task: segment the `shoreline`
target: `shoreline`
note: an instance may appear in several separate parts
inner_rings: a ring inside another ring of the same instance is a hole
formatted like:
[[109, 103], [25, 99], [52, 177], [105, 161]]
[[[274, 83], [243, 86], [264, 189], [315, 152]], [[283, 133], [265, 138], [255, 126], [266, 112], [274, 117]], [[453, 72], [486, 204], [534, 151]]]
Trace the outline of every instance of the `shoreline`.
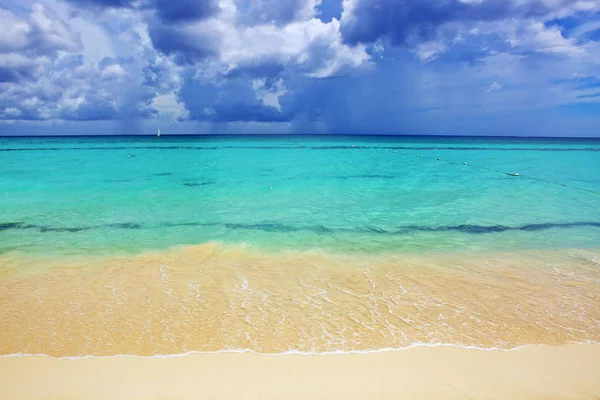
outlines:
[[3, 329], [0, 354], [45, 354], [55, 357], [82, 355], [100, 356], [205, 353], [227, 350], [249, 349], [261, 354], [282, 354], [292, 349], [307, 353], [368, 352], [372, 350], [405, 348], [436, 343], [475, 348], [507, 349], [526, 344], [561, 345], [598, 342], [600, 335], [597, 282], [600, 276], [596, 261], [598, 253], [583, 250], [543, 253], [509, 253], [494, 255], [473, 254], [369, 257], [337, 256], [314, 252], [267, 254], [243, 248], [231, 248], [208, 244], [137, 256], [82, 260], [78, 263], [62, 264], [60, 258], [53, 264], [23, 260], [0, 260], [0, 318], [11, 322]]
[[91, 400], [113, 398], [133, 400], [151, 399], [178, 400], [203, 398], [244, 399], [357, 399], [434, 398], [455, 399], [474, 398], [497, 399], [586, 399], [600, 397], [600, 344], [575, 344], [560, 346], [528, 346], [512, 351], [487, 351], [449, 347], [415, 347], [410, 349], [363, 354], [296, 355], [269, 356], [252, 353], [220, 353], [185, 355], [162, 358], [113, 357], [109, 358], [57, 359], [40, 356], [13, 356], [0, 358], [0, 374], [4, 377], [0, 388], [0, 398], [29, 400], [46, 399], [80, 399]]
[[288, 350], [277, 353], [269, 353], [257, 351], [249, 348], [231, 349], [226, 349], [210, 351], [189, 351], [182, 353], [146, 355], [126, 354], [102, 355], [77, 355], [53, 356], [48, 354], [40, 353], [33, 354], [25, 353], [0, 354], [0, 359], [5, 358], [45, 358], [53, 360], [69, 360], [73, 361], [91, 359], [164, 359], [206, 355], [229, 354], [247, 354], [265, 357], [298, 356], [332, 356], [355, 355], [366, 355], [384, 353], [391, 353], [423, 348], [428, 349], [446, 348], [453, 349], [483, 352], [513, 352], [528, 348], [547, 348], [577, 346], [600, 346], [600, 342], [592, 341], [576, 342], [557, 345], [547, 344], [524, 344], [506, 348], [498, 347], [483, 347], [471, 345], [450, 344], [442, 343], [415, 343], [404, 347], [357, 350], [335, 350], [320, 352], [314, 352], [298, 350]]

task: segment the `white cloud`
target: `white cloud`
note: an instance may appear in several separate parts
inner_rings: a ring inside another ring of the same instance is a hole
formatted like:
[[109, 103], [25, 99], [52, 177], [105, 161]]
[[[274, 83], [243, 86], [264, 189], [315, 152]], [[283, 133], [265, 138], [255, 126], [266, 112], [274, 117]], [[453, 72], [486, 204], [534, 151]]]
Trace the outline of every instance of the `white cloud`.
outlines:
[[[344, 0], [341, 20], [343, 31], [349, 41], [371, 43], [384, 40], [387, 44], [408, 47], [422, 62], [429, 62], [439, 58], [442, 54], [451, 52], [473, 54], [477, 57], [492, 51], [506, 51], [503, 44], [511, 46], [511, 52], [518, 54], [544, 53], [560, 57], [588, 56], [597, 48], [570, 37], [565, 37], [558, 26], [547, 26], [545, 22], [558, 18], [567, 17], [579, 12], [589, 13], [600, 10], [600, 1], [596, 0], [460, 0], [461, 6], [454, 2], [437, 2], [432, 0], [416, 1], [398, 1], [382, 2], [374, 0]], [[583, 36], [591, 30], [597, 29], [598, 22], [594, 20], [574, 30], [573, 36]], [[396, 18], [389, 18], [386, 14], [394, 14]]]
[[102, 79], [117, 79], [122, 77], [126, 74], [125, 73], [124, 69], [118, 64], [107, 65], [100, 73]]
[[422, 62], [426, 63], [434, 60], [441, 54], [449, 50], [449, 48], [447, 44], [440, 40], [441, 41], [432, 41], [421, 43], [416, 47], [415, 52], [417, 56]]
[[306, 20], [314, 18], [317, 14], [317, 7], [322, 4], [322, 0], [304, 0], [303, 6], [297, 11], [296, 16], [296, 20]]
[[509, 44], [514, 48], [525, 48], [535, 52], [569, 56], [576, 56], [585, 54], [585, 49], [573, 40], [563, 36], [559, 28], [555, 27], [547, 27], [541, 22], [522, 22], [510, 24], [507, 30]]
[[373, 46], [372, 49], [372, 53], [381, 59], [384, 57], [385, 50], [385, 46], [380, 42], [376, 42]]
[[76, 51], [81, 49], [80, 37], [70, 29], [68, 25], [51, 11], [47, 9], [42, 5], [38, 3], [33, 5], [32, 12], [30, 16], [31, 20], [31, 26], [38, 34], [35, 39], [43, 41], [44, 47], [51, 51], [56, 50]]
[[82, 43], [82, 53], [86, 62], [97, 64], [105, 58], [112, 58], [116, 57], [116, 53], [113, 47], [111, 40], [106, 31], [100, 24], [94, 22], [88, 18], [84, 18], [81, 14], [70, 20], [70, 25], [74, 31], [80, 35]]
[[14, 118], [19, 117], [22, 113], [19, 109], [12, 107], [8, 107], [10, 108], [5, 108], [3, 111], [4, 116], [5, 116], [8, 118]]
[[27, 22], [13, 14], [10, 10], [4, 9], [0, 9], [0, 21], [2, 21], [2, 28], [0, 31], [0, 52], [5, 51], [11, 51], [23, 49], [28, 45], [28, 36], [31, 31], [31, 27]]
[[260, 23], [256, 25], [238, 24], [241, 13], [231, 0], [221, 0], [221, 12], [214, 17], [178, 28], [177, 32], [185, 42], [187, 51], [202, 54], [207, 51], [207, 42], [218, 44], [214, 54], [205, 61], [198, 64], [199, 71], [196, 76], [202, 79], [213, 80], [237, 70], [268, 65], [275, 65], [313, 77], [320, 78], [328, 77], [341, 72], [346, 68], [353, 68], [367, 63], [370, 58], [364, 45], [350, 46], [344, 43], [341, 36], [339, 20], [335, 19], [327, 23], [312, 17], [317, 1], [307, 1], [306, 6], [307, 11], [300, 13], [303, 17], [282, 25], [270, 23]]
[[268, 106], [274, 107], [279, 111], [281, 111], [281, 106], [278, 98], [289, 92], [285, 88], [284, 84], [283, 79], [279, 79], [275, 82], [269, 87], [266, 86], [266, 81], [263, 77], [262, 79], [256, 79], [252, 80], [252, 87], [256, 93], [256, 98], [262, 101], [263, 105]]
[[33, 58], [25, 56], [23, 53], [17, 52], [12, 52], [10, 53], [0, 53], [0, 67], [15, 70], [26, 67], [36, 67], [44, 63], [49, 60], [47, 58], [39, 57], [33, 57]]
[[69, 96], [69, 94], [65, 94], [62, 98], [59, 106], [61, 109], [65, 109], [71, 111], [77, 110], [76, 109], [80, 106], [85, 103], [86, 99], [84, 95], [77, 95], [74, 97]]
[[2, 24], [0, 31], [0, 54], [14, 54], [21, 58], [28, 58], [32, 60], [45, 56], [52, 56], [61, 51], [76, 51], [81, 49], [81, 43], [78, 35], [69, 29], [68, 25], [54, 13], [40, 4], [34, 4], [31, 13], [23, 17], [18, 17], [9, 10], [0, 9], [0, 20]]
[[497, 91], [503, 88], [502, 87], [502, 86], [496, 82], [494, 81], [486, 91], [486, 92], [490, 93], [489, 92]]
[[[188, 112], [176, 100], [176, 95], [181, 85], [180, 69], [168, 58], [157, 53], [148, 37], [143, 13], [135, 10], [111, 10], [105, 13], [80, 11], [75, 9], [68, 3], [45, 0], [43, 4], [32, 4], [30, 14], [16, 15], [11, 11], [0, 9], [0, 17], [4, 26], [10, 26], [9, 30], [0, 29], [0, 68], [5, 82], [0, 82], [0, 109], [18, 110], [22, 119], [92, 119], [115, 118], [122, 109], [126, 115], [136, 116], [139, 112], [148, 112], [148, 106], [154, 106], [160, 117], [186, 118]], [[0, 118], [8, 119], [9, 115], [1, 111]], [[111, 37], [107, 36], [109, 31], [118, 32]]]
[[173, 92], [165, 94], [158, 95], [152, 100], [151, 107], [157, 111], [159, 118], [163, 119], [162, 118], [170, 120], [179, 120], [188, 118], [188, 110], [186, 109], [184, 104], [177, 99], [176, 93]]

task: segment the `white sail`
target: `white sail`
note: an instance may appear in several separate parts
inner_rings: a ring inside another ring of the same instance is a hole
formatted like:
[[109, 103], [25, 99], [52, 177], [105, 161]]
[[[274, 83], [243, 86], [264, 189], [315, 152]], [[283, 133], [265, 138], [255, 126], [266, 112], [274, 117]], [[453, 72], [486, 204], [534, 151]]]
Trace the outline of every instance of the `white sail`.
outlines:
[[157, 137], [160, 137], [161, 134], [160, 129], [157, 129]]

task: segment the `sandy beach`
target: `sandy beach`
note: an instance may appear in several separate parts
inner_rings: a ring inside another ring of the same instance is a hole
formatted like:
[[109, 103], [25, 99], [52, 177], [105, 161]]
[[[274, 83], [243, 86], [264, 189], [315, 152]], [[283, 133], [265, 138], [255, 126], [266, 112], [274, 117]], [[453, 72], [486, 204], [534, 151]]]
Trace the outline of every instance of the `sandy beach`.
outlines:
[[143, 399], [179, 400], [190, 399], [487, 399], [595, 399], [600, 397], [600, 345], [570, 345], [566, 346], [531, 346], [512, 351], [488, 351], [452, 348], [421, 348], [366, 354], [268, 356], [248, 353], [203, 354], [163, 358], [126, 358], [55, 359], [44, 357], [0, 357], [0, 398], [16, 400]]
[[44, 354], [56, 357], [79, 355], [106, 356], [125, 354], [148, 356], [159, 354], [183, 354], [192, 351], [207, 353], [228, 349], [249, 349], [259, 353], [278, 354], [293, 350], [308, 353], [320, 353], [408, 347], [415, 343], [445, 343], [467, 347], [508, 349], [528, 344], [560, 345], [600, 341], [600, 295], [596, 281], [600, 281], [600, 271], [595, 262], [598, 252], [584, 250], [466, 254], [394, 255], [373, 257], [357, 255], [334, 256], [321, 252], [282, 252], [274, 254], [248, 249], [206, 244], [132, 256], [87, 258], [77, 262], [62, 258], [0, 257], [0, 319], [10, 322], [3, 327], [0, 354]]

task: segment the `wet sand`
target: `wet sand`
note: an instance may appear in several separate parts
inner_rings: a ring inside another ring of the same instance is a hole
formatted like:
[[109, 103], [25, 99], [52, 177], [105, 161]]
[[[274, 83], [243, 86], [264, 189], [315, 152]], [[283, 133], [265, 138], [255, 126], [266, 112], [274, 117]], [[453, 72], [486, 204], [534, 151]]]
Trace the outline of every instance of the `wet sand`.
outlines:
[[96, 356], [182, 354], [192, 351], [207, 352], [234, 349], [249, 349], [259, 353], [283, 353], [291, 351], [314, 353], [405, 348], [417, 343], [508, 349], [527, 344], [560, 345], [600, 341], [600, 273], [598, 252], [580, 250], [501, 253], [473, 253], [401, 255], [333, 255], [316, 252], [265, 253], [250, 249], [208, 244], [132, 256], [99, 258], [87, 257], [78, 261], [61, 258], [0, 257], [0, 318], [3, 322], [0, 354], [43, 354], [57, 357], [89, 355]]
[[531, 346], [512, 351], [487, 351], [452, 348], [420, 348], [367, 354], [267, 356], [248, 353], [203, 354], [163, 358], [93, 358], [73, 360], [42, 357], [0, 357], [0, 398], [15, 400], [91, 400], [122, 399], [132, 400], [235, 399], [532, 399], [600, 399], [600, 345], [571, 345], [567, 346]]
[[[600, 399], [600, 344], [568, 344], [600, 341], [600, 275], [598, 250], [575, 250], [503, 253], [460, 253], [405, 255], [334, 255], [315, 252], [266, 253], [244, 248], [207, 244], [138, 255], [72, 259], [9, 255], [0, 259], [0, 354], [44, 354], [58, 357], [16, 355], [0, 357], [0, 400], [97, 400], [270, 399]], [[456, 347], [421, 347], [368, 353], [363, 350], [406, 347], [416, 344], [449, 343]], [[264, 353], [329, 352], [345, 354], [308, 355], [304, 354], [266, 355]], [[506, 349], [528, 344], [513, 351], [469, 349], [465, 346]], [[252, 349], [252, 353], [226, 353], [227, 349]], [[142, 357], [168, 353], [167, 357]], [[138, 356], [105, 356], [129, 353]]]

